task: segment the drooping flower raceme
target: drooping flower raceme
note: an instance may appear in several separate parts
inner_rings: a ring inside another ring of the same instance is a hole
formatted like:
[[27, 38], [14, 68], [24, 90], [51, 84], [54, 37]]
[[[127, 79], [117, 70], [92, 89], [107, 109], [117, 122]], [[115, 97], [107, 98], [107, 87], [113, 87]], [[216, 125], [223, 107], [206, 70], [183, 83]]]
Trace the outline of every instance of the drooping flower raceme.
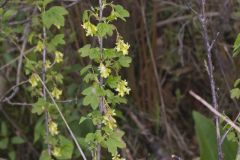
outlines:
[[82, 27], [86, 30], [86, 36], [94, 36], [92, 35], [96, 34], [97, 31], [97, 27], [90, 22], [89, 21], [84, 23], [83, 23]]
[[101, 77], [106, 78], [110, 75], [111, 71], [110, 69], [106, 67], [102, 62], [98, 68], [100, 72]]
[[39, 78], [36, 74], [32, 74], [30, 78], [29, 79], [29, 83], [33, 86], [31, 87], [36, 87], [38, 84]]
[[130, 90], [130, 87], [129, 89], [128, 84], [126, 80], [122, 80], [118, 83], [117, 87], [116, 91], [117, 91], [119, 96], [123, 97], [124, 95], [129, 94]]
[[59, 52], [60, 51], [55, 51], [55, 62], [58, 63], [62, 62], [63, 60], [63, 53]]
[[60, 157], [61, 155], [61, 148], [55, 147], [54, 146], [52, 153], [55, 157]]
[[103, 124], [105, 124], [108, 128], [112, 130], [116, 128], [117, 126], [116, 121], [113, 116], [117, 115], [116, 114], [114, 109], [108, 108], [107, 112], [103, 117]]
[[127, 43], [126, 43], [122, 40], [118, 38], [116, 44], [116, 49], [118, 52], [122, 52], [124, 54], [122, 55], [127, 55], [128, 53], [128, 49], [129, 51], [130, 45]]
[[59, 90], [59, 89], [55, 87], [51, 93], [53, 97], [57, 98], [55, 99], [60, 99], [60, 97], [62, 94], [62, 90]]
[[51, 121], [50, 120], [48, 127], [49, 127], [49, 131], [52, 136], [57, 135], [59, 132], [57, 126], [57, 124], [55, 122]]

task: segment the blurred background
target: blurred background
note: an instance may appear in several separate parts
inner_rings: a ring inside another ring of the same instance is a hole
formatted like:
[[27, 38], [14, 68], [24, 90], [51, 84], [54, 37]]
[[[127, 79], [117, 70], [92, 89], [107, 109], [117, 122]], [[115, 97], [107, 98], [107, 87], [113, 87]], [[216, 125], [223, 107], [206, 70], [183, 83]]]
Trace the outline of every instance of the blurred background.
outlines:
[[[128, 147], [122, 152], [128, 160], [143, 159], [170, 159], [172, 154], [187, 160], [199, 157], [199, 147], [194, 127], [192, 112], [197, 111], [210, 118], [214, 116], [203, 106], [187, 93], [192, 90], [211, 103], [211, 94], [208, 76], [205, 65], [206, 57], [201, 31], [201, 27], [197, 13], [201, 10], [200, 0], [117, 0], [113, 2], [123, 4], [129, 11], [131, 16], [126, 23], [120, 21], [115, 24], [126, 41], [131, 45], [130, 51], [133, 61], [130, 68], [122, 72], [122, 76], [128, 80], [131, 90], [127, 105], [119, 106], [119, 116], [118, 120], [121, 129], [125, 131], [124, 139]], [[240, 77], [240, 58], [232, 58], [233, 45], [240, 29], [240, 0], [212, 0], [207, 2], [206, 12], [208, 20], [208, 29], [211, 40], [215, 39], [218, 32], [219, 32], [213, 51], [214, 74], [216, 82], [220, 111], [232, 118], [236, 117], [240, 109], [239, 104], [230, 98], [230, 92], [236, 79]], [[77, 3], [63, 0], [55, 0], [56, 4], [64, 5], [69, 12], [64, 29], [66, 44], [62, 49], [65, 57], [61, 70], [64, 76], [64, 94], [63, 99], [73, 99], [77, 97], [79, 101], [68, 104], [62, 104], [64, 112], [75, 132], [84, 135], [87, 130], [85, 125], [78, 126], [79, 116], [85, 113], [81, 108], [81, 92], [84, 86], [79, 73], [80, 69], [90, 62], [85, 59], [81, 59], [76, 50], [89, 43], [96, 45], [98, 39], [91, 39], [85, 36], [83, 28], [81, 27], [83, 11], [93, 5], [97, 5], [97, 1], [83, 0]], [[9, 0], [3, 8], [14, 7], [19, 13], [9, 19], [8, 24], [13, 27], [10, 36], [0, 35], [0, 96], [15, 84], [18, 52], [16, 47], [11, 41], [11, 36], [16, 39], [18, 44], [22, 44], [22, 32], [26, 23], [35, 15], [30, 15], [34, 7], [22, 1]], [[35, 146], [36, 153], [41, 147], [33, 143], [35, 125], [40, 119], [30, 113], [31, 106], [18, 106], [7, 103], [0, 103], [0, 122], [7, 124], [9, 136], [24, 135], [29, 141], [22, 146], [9, 146], [8, 151], [15, 151], [19, 159], [32, 159], [20, 153], [28, 152], [32, 155], [31, 147]], [[13, 101], [33, 103], [25, 86], [21, 86]], [[104, 40], [104, 47], [114, 46], [114, 39]], [[6, 154], [6, 150], [0, 150], [0, 156]], [[22, 72], [21, 80], [28, 80]], [[31, 49], [31, 45], [26, 45], [26, 50]], [[73, 113], [69, 108], [75, 109]], [[0, 28], [4, 29], [3, 24]]]

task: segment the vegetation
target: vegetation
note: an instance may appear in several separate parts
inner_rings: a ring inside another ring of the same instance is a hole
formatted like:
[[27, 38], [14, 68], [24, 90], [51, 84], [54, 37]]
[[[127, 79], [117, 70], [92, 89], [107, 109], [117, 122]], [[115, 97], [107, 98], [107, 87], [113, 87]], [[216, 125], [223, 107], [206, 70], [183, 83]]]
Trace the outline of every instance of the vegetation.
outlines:
[[0, 159], [20, 160], [83, 159], [99, 160], [104, 159], [120, 160], [151, 159], [171, 159], [176, 160], [189, 159], [212, 160], [239, 160], [240, 115], [239, 110], [240, 91], [239, 58], [240, 51], [239, 10], [240, 3], [236, 0], [208, 1], [204, 0], [187, 2], [183, 0], [158, 1], [154, 0], [133, 0], [125, 1], [101, 0], [95, 1], [79, 0], [3, 0], [0, 3]]

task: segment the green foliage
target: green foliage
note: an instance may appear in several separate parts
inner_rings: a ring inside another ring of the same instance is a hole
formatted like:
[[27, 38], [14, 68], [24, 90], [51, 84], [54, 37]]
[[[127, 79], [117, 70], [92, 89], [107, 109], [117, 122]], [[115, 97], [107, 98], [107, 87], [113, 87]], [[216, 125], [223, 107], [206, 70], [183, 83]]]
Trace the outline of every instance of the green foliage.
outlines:
[[240, 89], [239, 88], [235, 88], [231, 90], [231, 98], [234, 99], [234, 98], [239, 99], [240, 97]]
[[63, 25], [64, 27], [64, 16], [68, 14], [68, 11], [64, 8], [60, 6], [56, 6], [52, 7], [45, 12], [43, 12], [42, 17], [42, 19], [44, 26], [48, 28], [48, 29], [53, 25], [54, 25], [58, 28], [62, 27]]
[[[116, 16], [116, 18], [119, 18], [125, 21], [127, 20], [125, 18], [129, 17], [129, 12], [120, 5], [114, 5], [113, 7], [114, 11], [110, 14]], [[115, 17], [114, 18], [115, 20]]]
[[[201, 160], [217, 160], [217, 149], [216, 132], [215, 127], [212, 121], [204, 116], [197, 112], [193, 112], [193, 116], [195, 124], [195, 129], [197, 136], [198, 141], [200, 149], [200, 156]], [[237, 152], [237, 143], [235, 142], [230, 141], [226, 139], [225, 140], [223, 144], [224, 159], [227, 160], [233, 160], [236, 158]]]
[[97, 93], [97, 88], [93, 87], [90, 87], [86, 89], [81, 93], [86, 96], [84, 97], [83, 101], [83, 105], [87, 106], [90, 105], [93, 109], [97, 109], [98, 106], [100, 101], [100, 98]]
[[62, 136], [60, 136], [59, 141], [59, 145], [58, 147], [60, 148], [60, 152], [61, 152], [60, 156], [56, 158], [63, 159], [71, 159], [73, 152], [74, 147], [72, 141], [71, 141], [66, 138]]
[[233, 50], [234, 48], [233, 52], [233, 56], [237, 56], [240, 52], [240, 35], [239, 33], [234, 43]]
[[22, 138], [18, 136], [14, 136], [16, 137], [11, 138], [11, 143], [14, 144], [21, 144], [25, 143], [25, 140]]
[[99, 23], [97, 26], [97, 35], [100, 37], [106, 37], [108, 34], [108, 36], [112, 36], [114, 27], [113, 25], [106, 23]]
[[17, 11], [13, 9], [10, 9], [6, 11], [3, 15], [3, 21], [5, 21], [9, 19], [11, 17], [17, 13]]
[[[81, 76], [84, 76], [84, 81], [90, 85], [81, 93], [85, 96], [83, 100], [83, 105], [87, 106], [91, 106], [92, 110], [86, 117], [81, 117], [80, 124], [87, 120], [92, 120], [92, 122], [97, 128], [94, 133], [89, 133], [86, 135], [85, 142], [89, 145], [93, 155], [93, 159], [95, 159], [98, 153], [97, 146], [100, 145], [104, 148], [106, 148], [111, 155], [113, 160], [116, 159], [121, 160], [120, 156], [118, 153], [118, 149], [124, 148], [125, 144], [121, 137], [125, 134], [117, 128], [116, 120], [114, 116], [116, 115], [115, 110], [116, 104], [126, 103], [124, 96], [129, 94], [130, 89], [126, 80], [122, 80], [121, 76], [119, 76], [119, 72], [122, 67], [129, 67], [132, 59], [128, 56], [129, 44], [124, 42], [117, 29], [111, 22], [115, 20], [120, 19], [125, 21], [129, 14], [121, 5], [117, 5], [103, 1], [102, 6], [93, 8], [84, 12], [83, 17], [83, 28], [86, 32], [86, 36], [96, 37], [99, 41], [99, 47], [93, 48], [89, 43], [78, 50], [81, 57], [88, 58], [94, 62], [95, 62], [83, 68], [80, 72]], [[106, 48], [101, 44], [102, 40], [112, 36], [116, 31], [117, 39], [114, 48]], [[105, 12], [106, 6], [111, 7], [111, 14], [107, 17], [101, 17], [99, 7]], [[92, 19], [97, 21], [96, 25], [92, 23]], [[101, 128], [97, 127], [101, 125]]]
[[[27, 94], [31, 100], [32, 107], [30, 112], [34, 114], [31, 118], [35, 120], [33, 137], [34, 145], [40, 145], [36, 148], [42, 148], [40, 160], [63, 159], [71, 159], [80, 157], [75, 152], [73, 142], [64, 135], [64, 128], [60, 120], [60, 117], [50, 98], [53, 98], [59, 104], [62, 94], [75, 96], [79, 89], [79, 84], [76, 83], [67, 88], [65, 93], [64, 88], [65, 83], [63, 79], [67, 73], [71, 73], [77, 71], [82, 75], [83, 81], [87, 83], [83, 88], [87, 88], [82, 93], [83, 97], [77, 105], [89, 111], [86, 115], [81, 115], [80, 125], [84, 125], [88, 124], [89, 131], [79, 131], [80, 126], [74, 122], [80, 117], [79, 111], [73, 105], [59, 105], [64, 112], [74, 129], [79, 133], [77, 138], [85, 147], [84, 149], [94, 154], [91, 159], [95, 158], [97, 145], [101, 145], [104, 150], [109, 152], [113, 159], [121, 160], [118, 150], [126, 146], [122, 139], [124, 132], [118, 129], [115, 117], [117, 104], [126, 103], [124, 96], [128, 95], [130, 91], [126, 80], [123, 80], [119, 73], [122, 68], [129, 67], [132, 60], [128, 54], [130, 45], [124, 41], [113, 22], [119, 19], [125, 21], [129, 15], [128, 11], [121, 6], [110, 2], [103, 1], [103, 6], [101, 6], [104, 11], [110, 6], [112, 12], [106, 17], [100, 17], [99, 11], [99, 7], [94, 7], [84, 12], [82, 26], [86, 32], [86, 36], [96, 37], [98, 40], [110, 38], [114, 35], [117, 35], [115, 47], [109, 48], [96, 47], [89, 44], [86, 45], [78, 51], [81, 57], [90, 59], [92, 63], [83, 68], [79, 65], [74, 66], [68, 68], [61, 65], [64, 61], [64, 54], [61, 50], [65, 44], [65, 37], [61, 29], [65, 23], [65, 18], [68, 12], [63, 6], [55, 6], [54, 0], [42, 0], [34, 1], [30, 0], [25, 3], [37, 9], [29, 15], [19, 15], [32, 21], [26, 22], [31, 26], [25, 30], [21, 25], [15, 28], [8, 26], [8, 20], [14, 18], [20, 13], [15, 7], [5, 10], [0, 7], [1, 31], [6, 37], [14, 33], [22, 33], [30, 31], [27, 35], [27, 45], [33, 48], [23, 57], [25, 77], [28, 77]], [[5, 150], [15, 145], [20, 145], [27, 143], [28, 137], [16, 135], [8, 137], [9, 132], [6, 123], [1, 122], [0, 147], [0, 151]], [[8, 156], [9, 159], [16, 159], [16, 152], [9, 149]], [[47, 145], [51, 145], [50, 156], [47, 150]], [[17, 35], [13, 40], [22, 42]], [[104, 111], [98, 110], [101, 103]], [[50, 91], [50, 95], [46, 94], [46, 88]], [[85, 136], [85, 140], [78, 136]], [[18, 22], [22, 23], [22, 19]], [[61, 68], [63, 71], [59, 72]]]
[[52, 160], [47, 151], [46, 150], [42, 151], [42, 152], [40, 156], [39, 160]]
[[121, 56], [118, 61], [122, 67], [129, 67], [131, 62], [132, 61], [130, 57], [126, 56]]
[[4, 138], [0, 140], [0, 149], [4, 150], [5, 149], [8, 147], [9, 139], [8, 138]]
[[37, 102], [33, 105], [32, 112], [33, 113], [38, 113], [36, 114], [40, 115], [44, 112], [46, 107], [47, 107], [48, 104], [47, 104], [46, 100], [42, 99], [44, 98], [39, 98]]
[[60, 45], [64, 45], [65, 44], [64, 35], [65, 34], [58, 34], [56, 35], [55, 35], [47, 45], [48, 49], [50, 52], [56, 50], [56, 46], [57, 47]]
[[122, 131], [118, 130], [114, 131], [112, 134], [111, 132], [111, 136], [106, 140], [108, 141], [105, 142], [109, 152], [113, 155], [115, 155], [117, 153], [117, 149], [120, 148], [125, 148], [126, 146], [127, 145], [123, 142], [122, 137], [125, 134]]

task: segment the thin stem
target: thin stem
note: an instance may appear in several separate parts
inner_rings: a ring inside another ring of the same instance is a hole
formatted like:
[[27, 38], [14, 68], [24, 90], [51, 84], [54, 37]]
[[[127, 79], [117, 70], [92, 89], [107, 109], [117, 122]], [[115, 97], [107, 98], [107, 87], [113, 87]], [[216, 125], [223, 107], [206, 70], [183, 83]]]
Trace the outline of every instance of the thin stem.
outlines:
[[[42, 79], [44, 84], [46, 84], [46, 66], [45, 68], [46, 64], [46, 52], [47, 54], [46, 45], [46, 29], [47, 28], [43, 27], [43, 44], [44, 48], [43, 46], [42, 57], [43, 62], [42, 69]], [[46, 137], [50, 136], [49, 135], [49, 129], [48, 125], [49, 117], [47, 109], [45, 109], [45, 125]], [[44, 86], [42, 89], [42, 92], [44, 100], [46, 100], [47, 99], [46, 94], [46, 90]], [[48, 154], [51, 155], [51, 145], [49, 144], [47, 144], [48, 148]]]
[[[213, 70], [212, 53], [212, 46], [210, 43], [207, 28], [207, 20], [205, 12], [205, 8], [206, 2], [205, 0], [202, 0], [202, 12], [199, 18], [202, 26], [202, 30], [204, 43], [207, 54], [208, 62], [208, 72], [211, 89], [212, 99], [212, 104], [216, 111], [217, 110], [218, 112], [218, 106], [216, 89], [215, 80], [214, 81]], [[221, 142], [220, 124], [220, 120], [218, 116], [215, 116], [215, 121], [217, 138], [218, 154], [218, 160], [223, 160], [223, 156]]]
[[69, 132], [77, 147], [81, 155], [84, 160], [87, 160], [85, 155], [82, 150], [81, 147], [78, 142], [76, 137], [72, 131], [65, 118], [59, 107], [53, 97], [50, 92], [46, 86], [44, 82], [40, 77], [38, 74], [38, 76], [40, 81], [43, 86], [43, 87], [48, 95], [49, 95], [50, 98], [56, 108], [65, 124]]
[[[103, 14], [103, 5], [102, 0], [99, 0], [99, 22], [101, 22], [103, 17], [102, 18]], [[104, 107], [105, 109], [104, 103], [104, 99], [102, 96], [100, 99], [99, 110], [102, 115], [104, 112]], [[103, 39], [102, 37], [98, 37], [100, 52], [102, 58], [103, 50]], [[99, 143], [97, 147], [97, 152], [96, 156], [97, 160], [100, 160], [101, 158], [101, 146]], [[103, 79], [100, 75], [99, 81], [99, 85], [102, 86], [103, 84]], [[97, 127], [97, 128], [101, 130], [101, 126], [102, 127], [100, 123]]]
[[239, 127], [232, 121], [226, 116], [225, 116], [219, 112], [210, 104], [201, 97], [194, 92], [193, 91], [189, 91], [189, 94], [194, 97], [194, 98], [200, 102], [212, 112], [215, 116], [220, 118], [228, 124], [233, 128], [239, 133], [240, 133], [240, 127]]

